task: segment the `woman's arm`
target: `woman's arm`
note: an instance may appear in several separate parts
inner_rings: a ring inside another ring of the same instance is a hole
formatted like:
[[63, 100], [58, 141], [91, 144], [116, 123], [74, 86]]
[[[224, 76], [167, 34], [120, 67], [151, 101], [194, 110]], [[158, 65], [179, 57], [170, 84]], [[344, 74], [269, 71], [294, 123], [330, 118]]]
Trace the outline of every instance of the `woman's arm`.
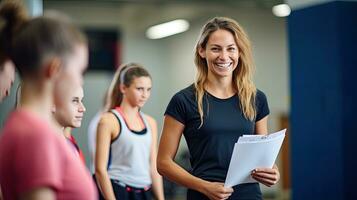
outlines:
[[100, 190], [104, 198], [109, 200], [114, 200], [115, 197], [111, 182], [107, 171], [107, 167], [109, 155], [110, 145], [112, 139], [115, 134], [119, 133], [119, 129], [120, 129], [119, 125], [116, 121], [115, 116], [110, 113], [104, 113], [101, 118], [97, 128], [96, 144], [95, 161], [95, 176]]
[[224, 188], [223, 183], [209, 182], [194, 176], [189, 173], [181, 167], [176, 163], [174, 161], [178, 148], [184, 127], [184, 125], [172, 117], [167, 114], [164, 119], [164, 124], [159, 146], [157, 161], [157, 165], [159, 173], [164, 176], [173, 181], [183, 186], [200, 192], [204, 194], [211, 199], [225, 199], [229, 197], [234, 190], [231, 188]]
[[150, 152], [150, 172], [152, 180], [153, 191], [154, 197], [158, 200], [164, 200], [163, 180], [162, 179], [161, 175], [158, 173], [156, 165], [157, 157], [157, 138], [158, 140], [157, 133], [157, 126], [156, 121], [152, 118], [148, 116], [147, 117], [148, 121], [152, 131], [152, 140]]
[[268, 125], [267, 127], [268, 120], [268, 116], [266, 116], [255, 123], [255, 133], [259, 135], [267, 135], [268, 133]]
[[[273, 186], [274, 185], [279, 181], [280, 177], [280, 173], [275, 163], [273, 167], [274, 168], [260, 168], [254, 169], [251, 176], [259, 182], [269, 187]], [[267, 121], [268, 123], [268, 116], [265, 117], [257, 122], [256, 121], [255, 130], [256, 134], [263, 135], [264, 135], [268, 134]]]
[[55, 192], [51, 188], [47, 187], [38, 187], [40, 188], [31, 189], [31, 190], [24, 193], [25, 194], [20, 195], [20, 200], [37, 200], [42, 199], [51, 200], [55, 200], [56, 198]]

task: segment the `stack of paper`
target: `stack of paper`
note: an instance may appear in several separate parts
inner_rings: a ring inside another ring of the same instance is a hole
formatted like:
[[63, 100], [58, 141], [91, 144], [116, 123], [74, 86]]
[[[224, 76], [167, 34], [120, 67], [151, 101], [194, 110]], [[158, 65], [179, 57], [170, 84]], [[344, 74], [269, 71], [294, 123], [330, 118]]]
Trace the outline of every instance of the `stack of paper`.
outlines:
[[225, 187], [230, 187], [234, 186], [238, 184], [247, 183], [258, 182], [250, 176], [253, 169], [260, 168], [272, 168], [274, 164], [284, 139], [285, 135], [286, 129], [279, 131], [271, 134], [265, 135], [244, 135], [240, 137], [234, 147], [233, 153], [231, 159], [225, 183]]

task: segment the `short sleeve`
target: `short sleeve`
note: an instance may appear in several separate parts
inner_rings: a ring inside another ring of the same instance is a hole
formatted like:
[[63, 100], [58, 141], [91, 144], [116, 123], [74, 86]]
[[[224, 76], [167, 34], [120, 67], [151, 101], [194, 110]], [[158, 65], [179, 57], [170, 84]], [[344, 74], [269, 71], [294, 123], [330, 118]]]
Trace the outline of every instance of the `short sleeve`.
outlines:
[[269, 115], [270, 112], [266, 96], [262, 91], [258, 90], [257, 89], [256, 98], [256, 112], [257, 110], [256, 120], [255, 120], [256, 122], [262, 119], [268, 115]]
[[172, 117], [183, 124], [186, 124], [186, 108], [183, 95], [180, 91], [179, 93], [176, 93], [171, 99], [166, 109], [165, 114], [166, 115], [168, 115]]
[[19, 194], [38, 187], [49, 187], [58, 190], [63, 187], [62, 178], [64, 176], [63, 169], [66, 164], [62, 158], [63, 153], [58, 136], [51, 132], [45, 133], [29, 133], [24, 136], [18, 138], [16, 151], [14, 157], [14, 165], [16, 177], [18, 179], [16, 187], [16, 192]]

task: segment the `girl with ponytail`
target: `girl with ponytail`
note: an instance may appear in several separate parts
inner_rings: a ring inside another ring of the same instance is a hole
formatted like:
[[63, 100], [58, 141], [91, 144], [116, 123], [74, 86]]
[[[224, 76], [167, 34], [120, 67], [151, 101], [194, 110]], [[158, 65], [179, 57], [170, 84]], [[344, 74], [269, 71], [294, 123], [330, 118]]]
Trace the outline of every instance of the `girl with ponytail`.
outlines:
[[97, 131], [95, 165], [95, 176], [100, 192], [100, 199], [111, 199], [130, 200], [151, 199], [152, 192], [156, 200], [164, 200], [162, 179], [156, 170], [157, 138], [157, 129], [156, 120], [140, 111], [150, 96], [152, 85], [152, 81], [148, 72], [140, 64], [130, 63], [119, 68], [116, 72], [114, 76], [108, 92], [108, 103], [107, 112], [102, 115], [98, 125]]

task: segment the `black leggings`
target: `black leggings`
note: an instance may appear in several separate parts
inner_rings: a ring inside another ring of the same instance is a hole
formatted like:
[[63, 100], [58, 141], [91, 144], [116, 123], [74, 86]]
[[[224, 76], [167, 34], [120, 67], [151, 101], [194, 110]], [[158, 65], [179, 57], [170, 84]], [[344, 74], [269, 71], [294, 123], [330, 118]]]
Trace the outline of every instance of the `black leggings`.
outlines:
[[[111, 180], [111, 182], [116, 199], [121, 200], [151, 200], [152, 198], [152, 192], [151, 188], [138, 188], [122, 184], [117, 181], [113, 180]], [[100, 200], [105, 200], [100, 191], [97, 185], [99, 197]], [[96, 183], [96, 180], [94, 176], [93, 176], [95, 181]]]
[[[233, 187], [234, 192], [232, 194], [229, 198], [229, 200], [262, 200], [262, 194], [258, 183], [246, 183], [248, 184], [243, 184], [237, 185]], [[188, 189], [187, 192], [187, 200], [210, 200], [206, 196], [201, 193], [194, 190]]]

